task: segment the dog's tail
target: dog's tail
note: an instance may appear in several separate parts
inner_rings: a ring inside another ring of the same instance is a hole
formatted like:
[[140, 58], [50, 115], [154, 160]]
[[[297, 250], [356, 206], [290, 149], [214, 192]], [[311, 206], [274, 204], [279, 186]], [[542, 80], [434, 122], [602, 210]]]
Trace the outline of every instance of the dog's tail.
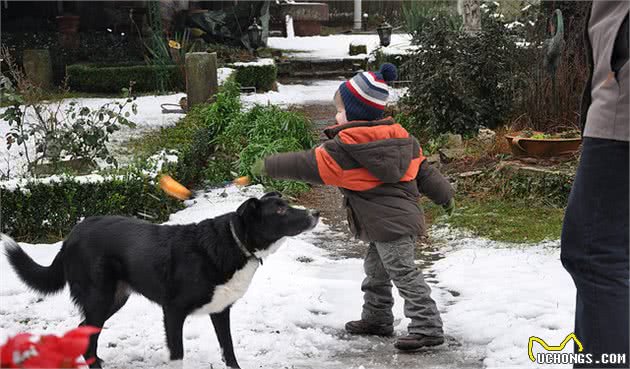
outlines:
[[45, 267], [38, 264], [27, 254], [23, 250], [14, 240], [5, 234], [0, 233], [0, 240], [4, 245], [5, 249], [5, 253], [11, 265], [21, 280], [34, 290], [44, 294], [51, 294], [60, 290], [65, 286], [65, 277], [63, 265], [63, 249], [58, 253], [52, 263], [49, 267]]

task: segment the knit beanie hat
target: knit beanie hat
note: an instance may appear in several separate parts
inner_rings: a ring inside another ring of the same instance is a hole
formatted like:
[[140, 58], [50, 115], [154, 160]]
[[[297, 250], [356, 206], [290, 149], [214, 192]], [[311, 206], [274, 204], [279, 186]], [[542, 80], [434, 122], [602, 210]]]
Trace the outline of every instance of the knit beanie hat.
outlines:
[[397, 69], [393, 64], [385, 63], [380, 68], [379, 72], [360, 72], [350, 79], [342, 83], [339, 88], [340, 95], [345, 107], [346, 115], [348, 121], [362, 120], [367, 121], [382, 119], [385, 106], [389, 96], [387, 82], [396, 80], [397, 76]]

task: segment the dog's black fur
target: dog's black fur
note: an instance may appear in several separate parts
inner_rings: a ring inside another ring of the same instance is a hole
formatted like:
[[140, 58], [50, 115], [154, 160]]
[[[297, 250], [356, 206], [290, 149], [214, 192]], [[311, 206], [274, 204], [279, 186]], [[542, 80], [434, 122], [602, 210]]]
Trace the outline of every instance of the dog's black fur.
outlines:
[[[182, 329], [185, 318], [191, 313], [212, 301], [216, 291], [239, 271], [247, 266], [255, 271], [256, 265], [247, 264], [256, 261], [257, 255], [273, 247], [275, 242], [286, 236], [294, 236], [313, 228], [318, 221], [319, 213], [290, 207], [277, 193], [270, 193], [259, 199], [252, 198], [244, 202], [237, 211], [190, 225], [157, 225], [129, 218], [108, 216], [87, 218], [73, 229], [50, 267], [37, 265], [12, 239], [4, 238], [8, 259], [19, 276], [28, 286], [42, 293], [49, 294], [60, 290], [68, 283], [73, 300], [82, 311], [85, 318], [81, 325], [101, 326], [125, 304], [131, 292], [137, 292], [163, 307], [166, 336], [171, 360], [183, 359]], [[223, 354], [223, 359], [228, 367], [239, 368], [233, 349], [230, 327], [230, 304], [222, 310], [210, 314]], [[92, 367], [100, 367], [97, 351], [98, 334], [92, 336], [85, 358], [97, 358]], [[239, 247], [239, 243], [249, 251], [248, 255]]]

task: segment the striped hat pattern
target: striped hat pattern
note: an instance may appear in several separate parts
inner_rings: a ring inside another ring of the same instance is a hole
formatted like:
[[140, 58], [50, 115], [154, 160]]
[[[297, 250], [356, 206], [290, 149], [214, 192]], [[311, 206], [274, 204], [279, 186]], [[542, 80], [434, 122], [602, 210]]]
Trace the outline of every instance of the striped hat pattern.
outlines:
[[397, 79], [397, 71], [395, 65], [388, 63], [383, 64], [378, 72], [363, 72], [359, 73], [350, 79], [342, 83], [339, 88], [339, 92], [345, 107], [346, 115], [348, 121], [368, 121], [383, 119], [383, 112], [389, 96], [388, 87], [386, 83]]

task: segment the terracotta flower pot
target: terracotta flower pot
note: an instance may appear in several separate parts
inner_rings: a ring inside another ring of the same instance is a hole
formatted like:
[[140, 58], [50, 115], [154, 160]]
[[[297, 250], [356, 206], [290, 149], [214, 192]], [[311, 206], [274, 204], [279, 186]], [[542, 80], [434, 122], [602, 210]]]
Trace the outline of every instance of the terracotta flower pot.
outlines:
[[[515, 156], [530, 156], [542, 158], [546, 158], [560, 156], [575, 154], [579, 149], [581, 142], [581, 138], [547, 138], [543, 139], [529, 138], [521, 136], [521, 132], [516, 132], [505, 135], [505, 136], [511, 148], [512, 152]], [[539, 134], [543, 132], [533, 132]]]
[[56, 17], [58, 24], [59, 32], [66, 34], [73, 34], [78, 32], [79, 25], [80, 21], [80, 16], [70, 15], [66, 15], [62, 16], [58, 16]]

